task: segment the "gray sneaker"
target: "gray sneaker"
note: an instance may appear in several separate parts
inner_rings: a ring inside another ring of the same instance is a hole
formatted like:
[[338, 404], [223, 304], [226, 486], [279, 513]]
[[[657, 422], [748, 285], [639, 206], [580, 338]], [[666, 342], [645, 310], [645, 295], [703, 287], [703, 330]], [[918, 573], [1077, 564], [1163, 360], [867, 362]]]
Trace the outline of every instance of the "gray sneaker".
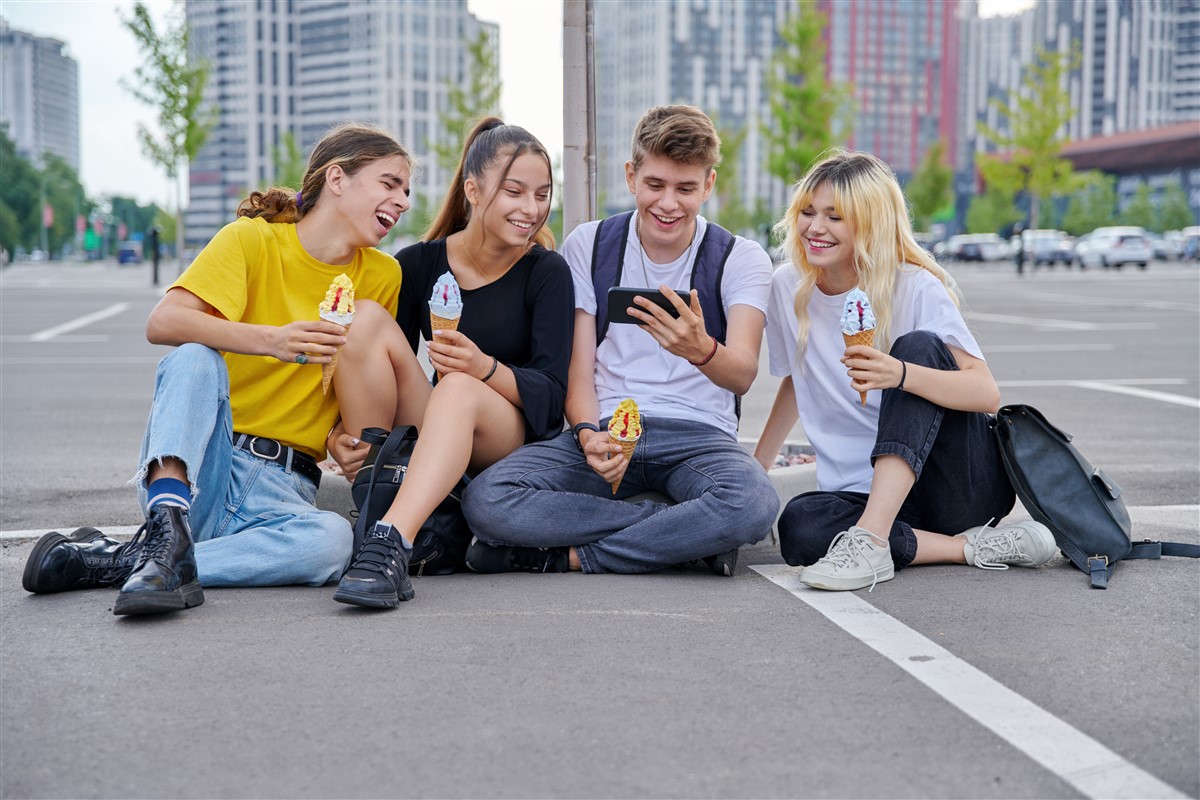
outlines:
[[993, 528], [985, 526], [958, 534], [956, 538], [966, 538], [964, 550], [967, 563], [983, 569], [1004, 570], [1011, 565], [1027, 567], [1038, 567], [1049, 561], [1058, 551], [1053, 535], [1045, 525], [1031, 520], [1015, 522]]
[[858, 526], [854, 526], [841, 533], [833, 540], [826, 556], [814, 564], [803, 569], [800, 576], [800, 581], [813, 588], [836, 591], [856, 590], [869, 586], [871, 591], [877, 583], [894, 578], [894, 565], [887, 541]]

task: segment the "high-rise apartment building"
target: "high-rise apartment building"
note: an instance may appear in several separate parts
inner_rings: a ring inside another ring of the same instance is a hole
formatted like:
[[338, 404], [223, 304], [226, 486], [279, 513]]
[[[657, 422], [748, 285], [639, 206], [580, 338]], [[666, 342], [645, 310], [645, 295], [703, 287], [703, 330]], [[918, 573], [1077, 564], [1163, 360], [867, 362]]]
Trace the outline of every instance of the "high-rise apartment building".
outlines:
[[777, 31], [782, 21], [799, 6], [795, 0], [742, 0], [736, 3], [717, 0], [664, 0], [655, 3], [638, 0], [606, 0], [594, 6], [598, 189], [600, 213], [609, 213], [633, 207], [633, 199], [626, 186], [623, 165], [629, 159], [632, 132], [643, 112], [656, 105], [675, 103], [695, 105], [707, 112], [724, 132], [746, 131], [736, 171], [743, 200], [751, 205], [760, 200], [777, 209], [783, 205], [787, 186], [766, 171], [767, 145], [762, 131], [771, 124], [769, 102], [764, 88], [766, 71], [779, 38]]
[[4, 19], [0, 18], [0, 121], [15, 144], [18, 152], [35, 163], [41, 163], [45, 152], [60, 157], [78, 173], [80, 166], [79, 80], [77, 62], [65, 53], [66, 44], [60, 40], [38, 36], [12, 29]]
[[818, 6], [828, 17], [826, 36], [829, 80], [849, 86], [854, 102], [851, 133], [846, 143], [849, 148], [869, 151], [886, 161], [904, 181], [914, 173], [928, 149], [940, 140], [944, 143], [947, 164], [955, 164], [960, 143], [955, 124], [958, 114], [959, 28], [956, 13], [958, 4], [944, 0], [819, 0]]
[[275, 152], [290, 131], [305, 153], [331, 127], [346, 121], [374, 123], [396, 134], [422, 164], [414, 184], [414, 209], [429, 209], [438, 203], [450, 176], [442, 173], [430, 148], [441, 137], [440, 114], [446, 107], [449, 86], [464, 84], [469, 67], [467, 47], [482, 33], [498, 55], [498, 26], [477, 20], [467, 9], [465, 0], [336, 0], [304, 2], [297, 0], [186, 0], [194, 53], [212, 65], [205, 100], [220, 113], [217, 126], [190, 169], [190, 200], [187, 219], [189, 244], [202, 244], [233, 217], [238, 202], [249, 190], [270, 185], [275, 175]]

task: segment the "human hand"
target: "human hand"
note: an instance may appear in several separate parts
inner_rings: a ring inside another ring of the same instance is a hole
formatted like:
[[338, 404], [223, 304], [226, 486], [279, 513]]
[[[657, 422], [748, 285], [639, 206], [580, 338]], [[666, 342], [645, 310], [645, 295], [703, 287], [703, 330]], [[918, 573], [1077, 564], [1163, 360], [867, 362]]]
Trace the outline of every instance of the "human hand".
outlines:
[[330, 363], [332, 357], [347, 341], [345, 326], [323, 320], [316, 320], [299, 320], [280, 327], [268, 327], [269, 355], [285, 363], [316, 364]]
[[340, 420], [327, 437], [326, 445], [330, 455], [337, 464], [347, 481], [352, 482], [363, 465], [370, 449], [370, 445], [346, 433]]
[[668, 286], [662, 285], [657, 288], [672, 304], [679, 313], [677, 318], [646, 298], [639, 296], [633, 297], [634, 306], [630, 308], [629, 315], [644, 322], [639, 327], [648, 332], [664, 350], [694, 363], [702, 361], [711, 353], [713, 341], [705, 329], [703, 314], [696, 289], [690, 290], [687, 302]]
[[871, 390], [893, 388], [899, 385], [903, 374], [903, 367], [901, 361], [874, 348], [862, 345], [854, 345], [846, 349], [841, 361], [847, 368], [852, 387], [855, 391], [864, 392]]
[[428, 345], [429, 359], [434, 368], [443, 375], [452, 372], [462, 372], [481, 379], [485, 376], [491, 367], [491, 358], [482, 352], [475, 343], [462, 333], [457, 331], [442, 330], [433, 332], [433, 340]]
[[585, 429], [579, 431], [579, 439], [588, 465], [607, 483], [612, 484], [622, 478], [629, 464], [623, 453], [621, 446], [610, 441], [607, 431], [593, 431]]

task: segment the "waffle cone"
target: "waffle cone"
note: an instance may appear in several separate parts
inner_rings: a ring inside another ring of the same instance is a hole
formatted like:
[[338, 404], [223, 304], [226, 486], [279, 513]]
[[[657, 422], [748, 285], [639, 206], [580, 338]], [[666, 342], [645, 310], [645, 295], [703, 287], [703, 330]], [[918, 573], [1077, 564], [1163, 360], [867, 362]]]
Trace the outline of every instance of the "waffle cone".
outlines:
[[[322, 365], [322, 389], [324, 394], [328, 394], [332, 381], [333, 376], [340, 358], [341, 347], [331, 357], [331, 362]], [[345, 328], [347, 335], [351, 327], [351, 324], [346, 324]]]
[[[447, 318], [436, 315], [430, 312], [431, 331], [446, 330], [457, 330], [461, 317]], [[441, 380], [445, 375], [439, 371], [437, 371], [438, 380]]]
[[[623, 440], [609, 434], [609, 443], [621, 446], [623, 454], [627, 462], [631, 460], [633, 453], [639, 439], [627, 439]], [[622, 478], [611, 484], [612, 492], [615, 495], [623, 479], [623, 473]]]
[[[846, 348], [854, 345], [873, 346], [875, 330], [870, 329], [850, 334], [842, 333]], [[865, 406], [866, 400], [866, 392], [860, 392], [861, 405]]]

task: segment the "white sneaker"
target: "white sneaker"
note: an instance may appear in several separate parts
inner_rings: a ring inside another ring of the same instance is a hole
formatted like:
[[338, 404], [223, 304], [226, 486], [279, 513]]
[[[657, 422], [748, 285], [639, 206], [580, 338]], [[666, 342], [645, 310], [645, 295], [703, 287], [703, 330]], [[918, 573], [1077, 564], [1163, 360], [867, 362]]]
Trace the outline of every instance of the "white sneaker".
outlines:
[[993, 528], [985, 526], [958, 534], [956, 538], [966, 538], [964, 550], [967, 563], [984, 569], [1005, 570], [1009, 565], [1036, 567], [1046, 563], [1057, 553], [1057, 547], [1053, 535], [1045, 525], [1031, 520], [1011, 523]]
[[854, 590], [869, 586], [871, 591], [877, 583], [894, 578], [894, 566], [887, 541], [858, 526], [854, 526], [841, 533], [833, 540], [826, 556], [814, 564], [803, 569], [800, 581], [814, 588], [836, 591]]

